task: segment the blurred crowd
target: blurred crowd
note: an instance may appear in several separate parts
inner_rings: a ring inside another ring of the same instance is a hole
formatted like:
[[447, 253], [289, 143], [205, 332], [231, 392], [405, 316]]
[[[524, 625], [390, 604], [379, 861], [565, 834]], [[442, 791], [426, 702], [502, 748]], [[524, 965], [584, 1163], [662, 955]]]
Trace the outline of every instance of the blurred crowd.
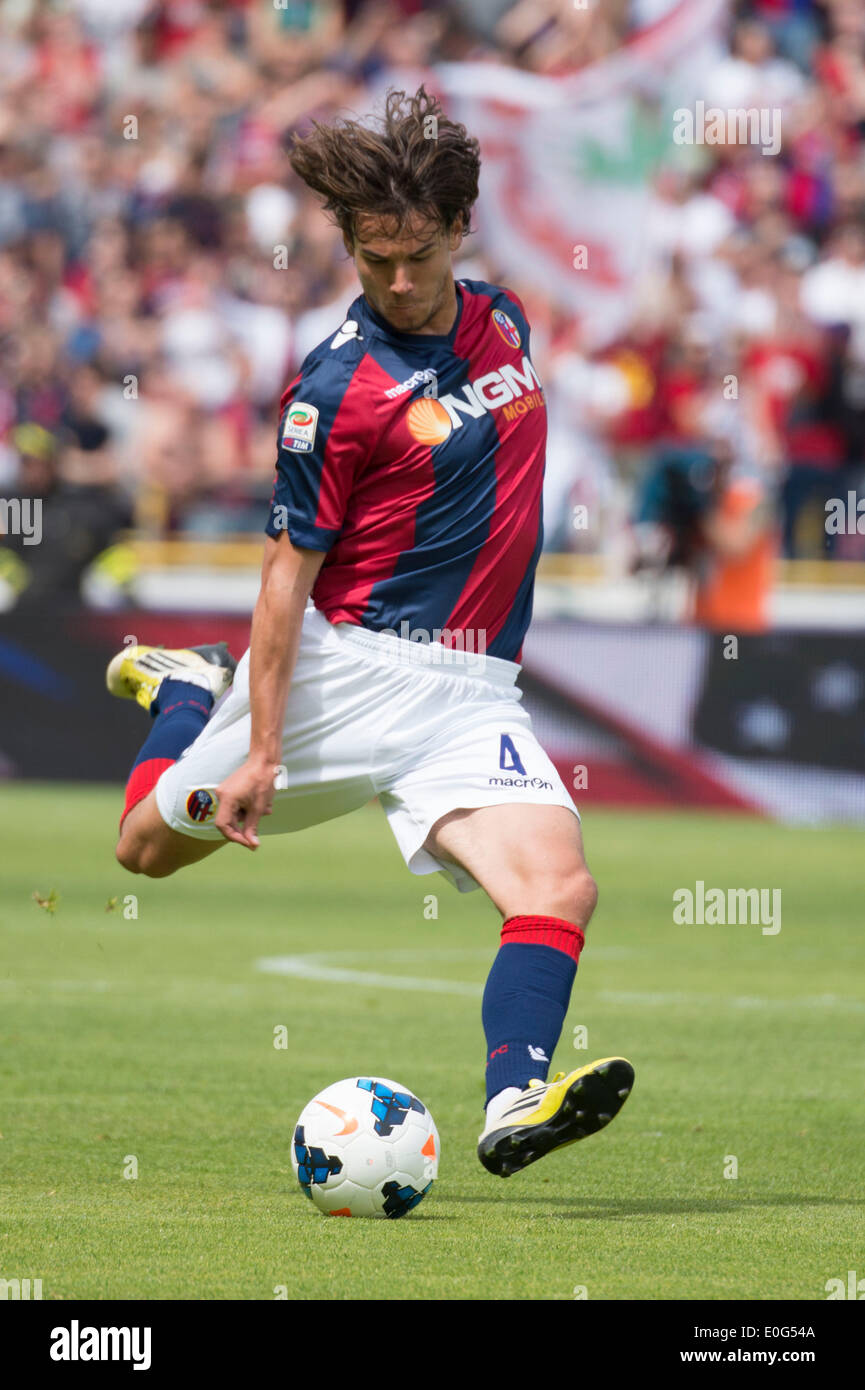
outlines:
[[[0, 495], [44, 498], [45, 558], [19, 548], [40, 587], [74, 586], [87, 563], [130, 527], [147, 536], [259, 531], [273, 473], [277, 401], [307, 352], [336, 327], [359, 286], [339, 237], [290, 170], [286, 150], [292, 133], [349, 108], [364, 111], [390, 71], [424, 80], [439, 61], [483, 61], [561, 77], [610, 54], [663, 8], [662, 0], [608, 0], [585, 8], [564, 0], [277, 0], [268, 4], [234, 0], [0, 0]], [[518, 285], [534, 325], [534, 356], [552, 403], [546, 543], [558, 549], [604, 550], [630, 529], [635, 565], [678, 563], [706, 545], [735, 561], [764, 554], [770, 531], [789, 557], [864, 558], [865, 536], [825, 532], [824, 500], [862, 488], [865, 438], [865, 7], [860, 0], [756, 0], [731, 6], [725, 50], [704, 80], [707, 105], [781, 107], [785, 119], [783, 151], [771, 159], [750, 145], [706, 145], [687, 163], [665, 158], [656, 176], [646, 228], [646, 265], [635, 286], [630, 324], [614, 343], [589, 349], [577, 324], [535, 285]], [[456, 273], [513, 284], [484, 249], [483, 227], [468, 240]], [[572, 523], [582, 504], [606, 517], [606, 526], [581, 529]]]

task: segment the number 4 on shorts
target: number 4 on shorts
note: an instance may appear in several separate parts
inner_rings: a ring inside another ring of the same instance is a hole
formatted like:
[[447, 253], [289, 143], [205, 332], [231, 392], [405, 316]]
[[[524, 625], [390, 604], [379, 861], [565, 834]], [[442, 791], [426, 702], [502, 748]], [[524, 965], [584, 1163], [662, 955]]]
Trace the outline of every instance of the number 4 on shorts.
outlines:
[[526, 771], [510, 735], [502, 733], [500, 745], [500, 769], [518, 772], [521, 776], [526, 776]]

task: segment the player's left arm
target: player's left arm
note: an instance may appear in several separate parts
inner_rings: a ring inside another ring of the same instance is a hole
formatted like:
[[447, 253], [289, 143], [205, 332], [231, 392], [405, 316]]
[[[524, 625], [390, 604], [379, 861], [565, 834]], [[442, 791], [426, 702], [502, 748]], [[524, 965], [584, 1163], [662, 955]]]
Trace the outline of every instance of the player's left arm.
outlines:
[[251, 849], [259, 847], [257, 828], [261, 817], [271, 813], [275, 791], [274, 781], [282, 753], [285, 709], [299, 649], [304, 612], [318, 574], [342, 527], [357, 468], [365, 461], [369, 446], [364, 427], [368, 416], [362, 391], [356, 405], [349, 392], [354, 368], [351, 361], [335, 362], [318, 354], [309, 358], [287, 394], [280, 420], [276, 474], [263, 561], [261, 589], [253, 618], [250, 646], [251, 745], [246, 762], [217, 789], [219, 804], [215, 825], [228, 840]]
[[261, 588], [253, 617], [250, 647], [250, 692], [251, 726], [250, 752], [244, 764], [227, 778], [217, 790], [218, 807], [214, 826], [230, 841], [255, 850], [260, 844], [256, 829], [262, 817], [271, 813], [277, 772], [280, 759], [285, 708], [299, 648], [304, 609], [326, 553], [294, 546], [287, 535], [266, 539]]

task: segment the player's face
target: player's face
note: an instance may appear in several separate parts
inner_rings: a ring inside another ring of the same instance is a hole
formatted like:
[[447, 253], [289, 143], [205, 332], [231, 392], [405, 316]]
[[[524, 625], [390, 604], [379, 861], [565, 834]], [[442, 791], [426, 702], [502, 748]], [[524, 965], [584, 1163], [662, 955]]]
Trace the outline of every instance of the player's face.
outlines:
[[460, 229], [445, 234], [440, 227], [418, 214], [399, 232], [394, 223], [369, 215], [358, 218], [353, 245], [346, 241], [346, 247], [353, 258], [366, 299], [379, 314], [400, 331], [411, 333], [446, 334], [451, 330], [456, 313], [456, 299], [451, 262], [452, 255], [463, 239]]

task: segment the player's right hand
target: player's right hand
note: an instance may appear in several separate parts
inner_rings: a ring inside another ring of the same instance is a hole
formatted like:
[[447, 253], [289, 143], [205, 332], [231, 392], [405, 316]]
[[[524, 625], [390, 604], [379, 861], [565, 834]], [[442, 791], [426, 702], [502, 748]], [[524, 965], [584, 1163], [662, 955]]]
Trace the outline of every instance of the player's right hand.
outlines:
[[216, 789], [218, 808], [214, 823], [216, 827], [227, 840], [254, 850], [260, 845], [257, 829], [260, 819], [272, 811], [276, 768], [272, 761], [249, 759]]

